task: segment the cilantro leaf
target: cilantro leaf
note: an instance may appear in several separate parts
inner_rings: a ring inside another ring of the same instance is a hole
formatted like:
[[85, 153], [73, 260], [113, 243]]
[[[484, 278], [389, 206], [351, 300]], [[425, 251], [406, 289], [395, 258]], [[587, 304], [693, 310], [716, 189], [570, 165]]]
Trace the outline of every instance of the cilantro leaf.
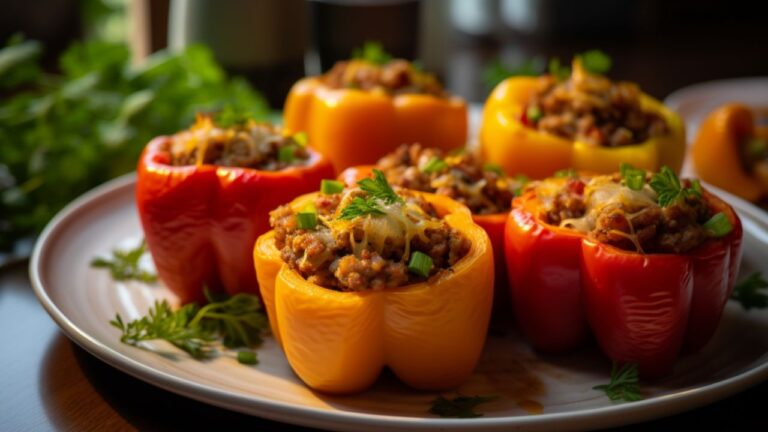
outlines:
[[357, 48], [353, 50], [352, 58], [355, 59], [362, 60], [379, 65], [384, 65], [392, 60], [392, 56], [385, 51], [383, 47], [379, 42], [371, 41], [366, 41], [361, 48]]
[[474, 418], [481, 417], [483, 413], [476, 413], [475, 408], [480, 404], [485, 403], [496, 399], [496, 396], [468, 396], [460, 395], [450, 400], [442, 395], [433, 400], [432, 405], [428, 411], [441, 417], [458, 418]]
[[383, 172], [377, 169], [373, 169], [374, 177], [361, 179], [357, 183], [360, 188], [371, 196], [389, 204], [397, 202], [403, 202], [403, 200], [392, 188], [389, 184]]
[[768, 287], [768, 281], [765, 280], [761, 272], [755, 272], [750, 275], [736, 284], [730, 298], [740, 303], [742, 307], [746, 310], [753, 308], [764, 308], [768, 307], [768, 291], [764, 290]]
[[355, 197], [341, 212], [338, 219], [343, 220], [351, 220], [364, 215], [370, 215], [379, 216], [385, 214], [384, 209], [372, 198], [364, 199], [360, 197]]
[[615, 361], [612, 367], [610, 383], [593, 387], [593, 390], [604, 391], [611, 401], [637, 401], [643, 399], [639, 387], [639, 377], [637, 364], [627, 363], [620, 367]]
[[136, 280], [147, 283], [154, 283], [157, 279], [156, 274], [143, 270], [140, 266], [141, 257], [146, 253], [146, 244], [143, 239], [140, 244], [134, 249], [123, 250], [117, 249], [112, 251], [112, 259], [107, 259], [99, 257], [93, 259], [90, 264], [95, 268], [105, 268], [110, 270], [112, 278], [117, 281]]
[[604, 74], [611, 70], [612, 64], [612, 58], [605, 53], [597, 49], [593, 49], [577, 55], [577, 58], [580, 59], [582, 66], [588, 71], [594, 74]]
[[679, 179], [675, 173], [668, 166], [663, 166], [659, 173], [654, 174], [649, 183], [652, 189], [657, 193], [658, 199], [658, 204], [662, 207], [667, 207], [680, 199], [689, 196], [701, 196], [701, 187], [697, 180], [691, 181], [692, 187], [683, 188]]

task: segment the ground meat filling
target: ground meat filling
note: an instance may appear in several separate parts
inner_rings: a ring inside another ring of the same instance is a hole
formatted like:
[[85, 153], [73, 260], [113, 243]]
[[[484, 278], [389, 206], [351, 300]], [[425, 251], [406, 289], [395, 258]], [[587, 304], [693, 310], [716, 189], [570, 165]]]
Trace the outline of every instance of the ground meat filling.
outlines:
[[463, 153], [446, 156], [441, 150], [433, 148], [425, 148], [418, 144], [401, 146], [394, 152], [377, 161], [378, 168], [382, 170], [391, 184], [404, 188], [445, 195], [468, 206], [473, 214], [491, 214], [509, 211], [516, 190], [522, 186], [522, 182], [508, 177], [497, 170], [484, 169], [477, 157], [470, 153]]
[[281, 129], [270, 124], [249, 121], [227, 127], [220, 127], [210, 116], [199, 116], [195, 124], [188, 130], [177, 133], [171, 139], [169, 150], [171, 154], [171, 164], [176, 166], [208, 164], [212, 165], [251, 168], [260, 170], [275, 171], [289, 167], [305, 164], [309, 158], [309, 154], [305, 146], [294, 136], [284, 134]]
[[614, 147], [641, 143], [653, 137], [667, 134], [669, 130], [667, 123], [659, 114], [642, 110], [640, 101], [641, 91], [637, 85], [629, 82], [612, 82], [605, 77], [588, 73], [580, 66], [580, 62], [575, 61], [571, 78], [561, 83], [549, 75], [540, 78], [534, 95], [523, 113], [523, 123], [530, 127], [571, 140], [583, 141], [598, 146]]
[[439, 97], [446, 97], [445, 92], [438, 80], [432, 75], [418, 70], [409, 62], [405, 60], [397, 59], [381, 65], [361, 60], [344, 61], [336, 63], [332, 69], [322, 76], [323, 83], [332, 88], [355, 88], [365, 90], [380, 89], [392, 94], [399, 94], [412, 93], [427, 94]]
[[[666, 207], [661, 207], [655, 203], [655, 193], [649, 188], [642, 192], [650, 198], [646, 200], [610, 200], [604, 201], [602, 197], [597, 198], [594, 186], [607, 176], [602, 176], [597, 178], [574, 178], [560, 181], [561, 185], [557, 188], [547, 187], [545, 196], [540, 196], [544, 205], [539, 217], [548, 224], [566, 226], [587, 233], [589, 237], [599, 242], [612, 245], [621, 249], [646, 253], [685, 253], [696, 248], [710, 238], [710, 234], [702, 226], [713, 214], [703, 198], [696, 196], [687, 196]], [[619, 185], [620, 180], [619, 176], [613, 176], [610, 181]], [[690, 187], [688, 180], [683, 180], [683, 187]], [[595, 201], [603, 201], [603, 205], [595, 206]], [[536, 191], [540, 190], [542, 186], [536, 186]]]
[[430, 224], [421, 234], [414, 236], [409, 241], [402, 235], [388, 237], [379, 244], [366, 233], [366, 218], [378, 218], [375, 222], [385, 227], [394, 222], [386, 219], [390, 216], [361, 216], [347, 223], [333, 223], [343, 205], [363, 193], [358, 189], [352, 189], [340, 194], [329, 195], [319, 194], [313, 202], [319, 223], [313, 230], [298, 228], [295, 210], [289, 204], [280, 207], [270, 213], [270, 221], [275, 233], [275, 245], [280, 251], [282, 259], [309, 282], [338, 291], [360, 291], [399, 287], [427, 280], [408, 270], [407, 250], [409, 254], [419, 251], [429, 256], [433, 263], [429, 277], [448, 270], [468, 253], [471, 245], [468, 239], [439, 218], [433, 206], [416, 194], [398, 189], [398, 194], [405, 199], [410, 209], [406, 216], [412, 219], [421, 218]]

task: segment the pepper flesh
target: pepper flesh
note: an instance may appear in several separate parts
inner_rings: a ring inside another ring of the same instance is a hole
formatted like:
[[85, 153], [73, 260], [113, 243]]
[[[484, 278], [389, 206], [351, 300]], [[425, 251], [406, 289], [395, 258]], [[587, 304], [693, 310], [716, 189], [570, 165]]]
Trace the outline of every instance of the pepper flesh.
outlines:
[[323, 178], [332, 178], [334, 172], [330, 162], [321, 155], [309, 149], [310, 157], [306, 164], [272, 172], [245, 168], [208, 165], [172, 166], [168, 148], [171, 138], [163, 136], [155, 139], [148, 144], [139, 160], [136, 201], [147, 244], [156, 266], [159, 277], [179, 298], [182, 304], [194, 301], [204, 302], [204, 287], [229, 293], [245, 292], [258, 293], [257, 281], [251, 259], [253, 245], [257, 237], [269, 229], [268, 215], [269, 211], [303, 193], [316, 189]]
[[[352, 393], [362, 391], [375, 381], [383, 367], [387, 366], [406, 384], [417, 389], [438, 390], [453, 388], [467, 379], [477, 364], [486, 336], [493, 295], [493, 262], [490, 242], [484, 231], [472, 222], [469, 212], [464, 206], [448, 198], [430, 194], [421, 195], [435, 207], [449, 225], [458, 230], [472, 242], [471, 250], [448, 271], [444, 271], [424, 282], [393, 289], [357, 292], [339, 292], [310, 283], [283, 262], [274, 244], [274, 233], [270, 231], [259, 238], [254, 249], [254, 260], [264, 301], [269, 315], [273, 333], [279, 340], [294, 371], [312, 389], [330, 393]], [[296, 199], [291, 205], [297, 210], [314, 199], [314, 193]]]
[[733, 288], [741, 256], [742, 227], [739, 218], [729, 205], [705, 191], [703, 196], [713, 212], [724, 212], [734, 228], [723, 238], [710, 240], [688, 254], [642, 254], [591, 241], [586, 234], [545, 223], [539, 217], [541, 205], [533, 190], [514, 200], [506, 227], [505, 247], [511, 294], [518, 323], [525, 337], [538, 349], [549, 352], [563, 352], [582, 345], [591, 331], [605, 355], [620, 363], [638, 363], [643, 378], [660, 377], [670, 372], [681, 350], [696, 351], [705, 345], [715, 332], [726, 302]]
[[512, 77], [502, 82], [493, 90], [484, 107], [480, 131], [480, 147], [483, 158], [489, 162], [497, 164], [507, 173], [522, 174], [537, 180], [553, 175], [556, 171], [569, 168], [592, 173], [612, 173], [620, 163], [629, 163], [636, 167], [657, 172], [664, 164], [679, 173], [685, 153], [685, 135], [683, 123], [678, 116], [652, 97], [642, 93], [640, 100], [641, 107], [646, 111], [658, 113], [666, 122], [670, 130], [668, 134], [650, 139], [645, 142], [617, 147], [603, 147], [580, 141], [573, 141], [526, 126], [521, 120], [528, 103], [534, 96], [538, 77]]
[[466, 103], [458, 97], [441, 98], [424, 94], [400, 94], [392, 96], [381, 90], [364, 91], [350, 88], [328, 88], [319, 77], [310, 77], [298, 81], [291, 90], [286, 101], [284, 115], [286, 128], [293, 131], [304, 131], [312, 138], [313, 147], [330, 158], [338, 172], [350, 166], [372, 163], [404, 143], [419, 142], [427, 146], [448, 150], [463, 146], [466, 140], [468, 124]]
[[740, 148], [743, 140], [757, 135], [768, 140], [768, 128], [756, 128], [752, 110], [742, 104], [732, 103], [723, 106], [714, 111], [702, 122], [692, 148], [691, 154], [695, 170], [702, 179], [712, 184], [751, 202], [757, 201], [767, 193], [761, 181], [746, 170], [742, 161]]

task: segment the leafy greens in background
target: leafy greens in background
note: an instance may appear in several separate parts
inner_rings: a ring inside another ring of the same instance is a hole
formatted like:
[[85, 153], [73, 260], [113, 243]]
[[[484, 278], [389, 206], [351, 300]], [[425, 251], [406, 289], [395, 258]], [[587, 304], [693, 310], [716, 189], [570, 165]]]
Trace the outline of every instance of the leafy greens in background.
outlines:
[[140, 66], [131, 66], [129, 49], [123, 44], [94, 41], [73, 44], [59, 59], [61, 75], [43, 74], [38, 62], [42, 47], [36, 42], [14, 38], [0, 52], [0, 205], [0, 250], [9, 248], [16, 239], [39, 232], [53, 215], [71, 200], [97, 184], [133, 170], [142, 147], [153, 137], [186, 128], [191, 124], [197, 111], [217, 111], [227, 107], [263, 119], [270, 114], [265, 100], [242, 78], [228, 78], [206, 47], [191, 46], [178, 53], [160, 52], [153, 55]]

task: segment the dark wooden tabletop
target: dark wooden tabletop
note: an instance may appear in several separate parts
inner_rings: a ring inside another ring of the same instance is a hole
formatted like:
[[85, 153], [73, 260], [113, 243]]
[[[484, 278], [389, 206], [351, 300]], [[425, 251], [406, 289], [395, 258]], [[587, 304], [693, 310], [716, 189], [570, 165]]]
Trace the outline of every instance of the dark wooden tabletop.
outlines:
[[[36, 299], [28, 279], [26, 262], [0, 269], [0, 380], [0, 431], [71, 430], [75, 431], [102, 430], [223, 430], [246, 427], [256, 430], [308, 430], [220, 409], [162, 390], [117, 370], [91, 355], [64, 336]], [[742, 393], [699, 409], [660, 420], [619, 428], [626, 431], [687, 429], [710, 427], [731, 430], [765, 430], [764, 417], [765, 404], [768, 399], [768, 383], [763, 383]]]

